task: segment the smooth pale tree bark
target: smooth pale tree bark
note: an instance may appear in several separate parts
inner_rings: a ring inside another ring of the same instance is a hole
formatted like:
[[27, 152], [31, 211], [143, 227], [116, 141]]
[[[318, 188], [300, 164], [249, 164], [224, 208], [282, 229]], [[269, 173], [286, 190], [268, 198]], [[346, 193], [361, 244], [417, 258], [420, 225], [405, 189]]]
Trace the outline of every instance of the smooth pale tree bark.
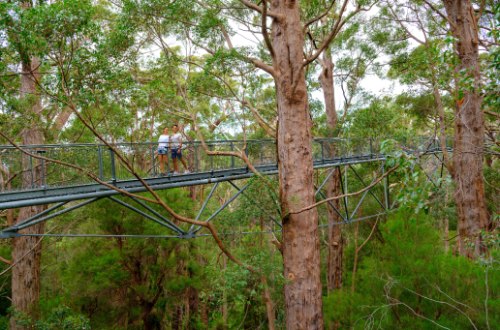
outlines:
[[314, 186], [313, 182], [311, 121], [306, 87], [303, 50], [304, 40], [298, 2], [290, 0], [286, 1], [272, 1], [269, 8], [280, 16], [272, 20], [272, 51], [278, 113], [278, 122], [277, 143], [281, 209], [283, 216], [283, 253], [285, 284], [286, 328], [290, 330], [295, 329], [323, 329], [321, 284], [320, 277], [320, 249], [318, 227], [318, 214], [316, 208], [294, 214], [289, 212], [314, 204]]
[[[40, 282], [41, 238], [33, 237], [17, 237], [13, 239], [12, 261], [13, 265], [12, 272], [12, 306], [16, 312], [20, 312], [31, 317], [36, 317], [37, 307], [40, 291]], [[31, 58], [29, 62], [22, 63], [21, 84], [21, 97], [27, 104], [27, 114], [34, 117], [38, 117], [42, 109], [40, 97], [37, 94], [36, 82], [38, 75], [39, 60], [35, 58]], [[31, 167], [29, 157], [25, 156], [23, 159], [23, 168], [26, 169], [23, 173], [22, 177], [23, 187], [31, 187], [32, 181], [36, 184], [40, 184], [41, 175], [42, 168], [38, 162], [33, 159], [33, 172], [27, 170]], [[23, 145], [39, 144], [43, 144], [45, 140], [42, 130], [35, 124], [31, 127], [24, 128], [21, 134]], [[44, 206], [23, 207], [20, 211], [16, 223], [19, 223], [30, 217], [39, 213], [44, 210]], [[21, 230], [21, 233], [39, 234], [43, 233], [44, 227], [43, 223]], [[17, 324], [14, 316], [10, 324], [10, 329], [27, 329]]]
[[482, 99], [480, 93], [480, 76], [478, 56], [478, 29], [477, 18], [469, 0], [460, 1], [443, 0], [451, 31], [456, 40], [455, 48], [459, 59], [459, 64], [457, 71], [460, 76], [459, 81], [467, 80], [467, 82], [459, 82], [455, 114], [455, 128], [453, 162], [453, 171], [452, 175], [455, 183], [454, 198], [457, 206], [459, 238], [461, 241], [459, 254], [472, 258], [477, 257], [483, 250], [481, 230], [487, 230], [489, 221], [486, 207], [483, 174], [484, 116], [481, 107]]
[[[342, 284], [343, 237], [342, 234], [342, 227], [338, 224], [341, 220], [337, 213], [329, 203], [327, 207], [328, 227], [327, 285], [328, 292], [341, 288]], [[334, 65], [328, 48], [323, 54], [321, 63], [322, 67], [322, 71], [319, 77], [324, 97], [328, 131], [328, 137], [334, 137], [338, 119], [336, 111], [333, 74], [334, 70]], [[326, 184], [326, 194], [327, 198], [338, 196], [340, 192], [340, 173], [336, 168]], [[329, 144], [326, 149], [327, 156], [333, 158], [336, 153], [334, 146]], [[340, 199], [331, 201], [338, 210], [340, 203]]]

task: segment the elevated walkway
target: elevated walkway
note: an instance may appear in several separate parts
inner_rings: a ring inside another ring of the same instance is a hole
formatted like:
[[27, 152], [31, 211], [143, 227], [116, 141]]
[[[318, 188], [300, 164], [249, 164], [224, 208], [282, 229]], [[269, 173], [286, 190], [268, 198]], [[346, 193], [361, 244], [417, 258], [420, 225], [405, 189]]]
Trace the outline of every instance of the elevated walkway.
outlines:
[[[212, 188], [198, 214], [198, 220], [219, 183], [227, 182], [237, 190], [234, 196], [205, 220], [210, 221], [237, 197], [244, 194], [247, 184], [240, 188], [235, 182], [255, 175], [239, 157], [224, 152], [244, 152], [257, 171], [263, 175], [274, 175], [278, 172], [275, 141], [269, 140], [259, 140], [241, 141], [207, 141], [204, 147], [199, 141], [185, 143], [184, 156], [188, 161], [190, 173], [177, 175], [168, 170], [164, 173], [159, 173], [158, 159], [156, 153], [157, 143], [120, 143], [109, 146], [98, 144], [41, 145], [31, 146], [0, 146], [0, 164], [2, 168], [0, 200], [0, 210], [39, 205], [50, 205], [45, 211], [0, 232], [0, 239], [26, 235], [21, 230], [84, 206], [103, 198], [107, 198], [167, 228], [172, 237], [185, 238], [195, 237], [201, 228], [183, 228], [135, 198], [130, 197], [136, 206], [114, 197], [124, 193], [138, 193], [148, 191], [144, 184], [128, 170], [125, 162], [153, 190], [213, 184]], [[342, 194], [348, 193], [347, 175], [349, 170], [361, 186], [370, 186], [368, 182], [359, 175], [353, 165], [370, 162], [383, 162], [386, 158], [380, 151], [380, 141], [370, 139], [360, 140], [334, 139], [314, 139], [313, 144], [313, 165], [315, 169], [325, 169], [329, 172], [317, 189], [316, 195], [326, 197], [321, 190], [329, 176], [336, 170], [346, 177], [342, 186]], [[346, 223], [356, 220], [356, 213], [366, 196], [372, 196], [381, 209], [377, 216], [385, 213], [390, 208], [388, 176], [378, 197], [370, 188], [350, 207], [347, 197], [343, 199], [344, 210], [334, 209]], [[398, 145], [408, 153], [429, 154], [439, 154], [440, 149], [435, 139], [419, 138]], [[273, 223], [280, 226], [280, 221], [273, 216], [269, 216]], [[209, 156], [204, 149], [220, 154]], [[28, 234], [32, 236], [54, 236], [49, 234]], [[339, 168], [344, 166], [344, 175]]]

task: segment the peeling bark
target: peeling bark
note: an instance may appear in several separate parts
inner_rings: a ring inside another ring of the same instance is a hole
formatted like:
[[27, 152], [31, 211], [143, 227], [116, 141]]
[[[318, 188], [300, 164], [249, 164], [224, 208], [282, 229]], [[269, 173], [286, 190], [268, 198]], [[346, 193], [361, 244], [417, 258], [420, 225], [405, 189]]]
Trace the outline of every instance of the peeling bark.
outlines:
[[[327, 288], [328, 292], [342, 287], [342, 273], [343, 243], [342, 228], [338, 224], [341, 220], [339, 216], [332, 206], [328, 204], [327, 208], [328, 226], [328, 242], [327, 277]], [[334, 67], [330, 53], [327, 49], [323, 55], [322, 65], [323, 69], [319, 77], [323, 92], [324, 97], [328, 131], [328, 137], [334, 137], [338, 120], [336, 110], [333, 75]], [[327, 198], [331, 198], [340, 194], [340, 180], [339, 171], [335, 170], [329, 179], [326, 185], [326, 194]], [[325, 151], [329, 159], [335, 157], [336, 151], [334, 145], [325, 145]], [[337, 199], [331, 202], [338, 210], [341, 202]]]
[[484, 121], [484, 115], [481, 109], [482, 98], [480, 94], [480, 76], [478, 56], [478, 27], [476, 17], [470, 0], [459, 1], [443, 0], [452, 34], [456, 39], [455, 47], [459, 60], [457, 72], [460, 76], [458, 80], [472, 81], [470, 86], [457, 86], [459, 90], [459, 98], [456, 102], [455, 117], [455, 128], [453, 162], [453, 171], [452, 176], [455, 183], [455, 191], [454, 196], [457, 207], [459, 239], [459, 253], [470, 258], [474, 258], [486, 251], [482, 243], [482, 236], [481, 231], [487, 230], [489, 222], [486, 206], [483, 173]]
[[321, 284], [320, 277], [320, 253], [318, 223], [318, 214], [316, 208], [292, 215], [288, 212], [314, 204], [314, 186], [313, 182], [311, 121], [305, 80], [303, 47], [304, 43], [298, 1], [271, 1], [271, 11], [278, 13], [281, 19], [274, 19], [272, 25], [272, 46], [274, 50], [273, 64], [276, 74], [274, 75], [277, 95], [278, 121], [277, 143], [281, 209], [283, 215], [283, 250], [284, 274], [286, 281], [284, 289], [286, 313], [286, 328], [290, 330], [295, 329], [323, 329]]
[[[40, 288], [41, 238], [33, 237], [17, 237], [13, 239], [12, 261], [14, 265], [12, 269], [12, 305], [15, 311], [22, 313], [36, 319]], [[21, 87], [21, 96], [29, 105], [29, 112], [36, 117], [41, 111], [41, 103], [40, 99], [36, 94], [37, 89], [35, 79], [37, 79], [38, 73], [39, 62], [36, 58], [32, 58], [30, 62], [22, 64]], [[43, 144], [45, 140], [42, 130], [35, 123], [33, 126], [24, 129], [21, 134], [23, 144], [27, 145], [36, 144]], [[23, 177], [22, 183], [23, 187], [31, 187], [32, 183], [39, 184], [42, 176], [42, 169], [37, 160], [33, 160], [33, 171], [23, 171], [22, 177]], [[16, 223], [20, 223], [44, 210], [46, 206], [23, 207], [20, 211]], [[43, 222], [20, 231], [25, 234], [38, 234], [43, 233], [44, 227]], [[28, 329], [24, 326], [21, 326], [16, 323], [15, 317], [11, 317], [10, 329]], [[28, 156], [23, 156], [23, 168], [28, 170], [31, 166], [30, 159]]]

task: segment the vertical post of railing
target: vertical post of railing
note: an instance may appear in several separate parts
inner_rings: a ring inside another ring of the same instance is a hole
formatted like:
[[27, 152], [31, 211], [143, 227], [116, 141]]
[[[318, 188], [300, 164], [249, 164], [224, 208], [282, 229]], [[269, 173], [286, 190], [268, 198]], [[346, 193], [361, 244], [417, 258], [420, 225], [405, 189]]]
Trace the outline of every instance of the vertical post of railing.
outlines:
[[[231, 156], [231, 168], [232, 170], [235, 166], [235, 163], [234, 156]], [[231, 152], [234, 152], [234, 143], [232, 140], [230, 143]]]
[[370, 154], [370, 158], [373, 158], [373, 148], [372, 141], [372, 137], [370, 136], [369, 140]]
[[[156, 176], [157, 174], [156, 169], [156, 165], [155, 161], [156, 161], [155, 157], [155, 153], [154, 151], [155, 147], [152, 143], [150, 146], [151, 162], [151, 171], [153, 176]], [[167, 156], [168, 158], [168, 154], [167, 152]]]
[[115, 182], [116, 182], [116, 174], [115, 161], [115, 157], [114, 152], [111, 148], [109, 149], [110, 155], [111, 169], [112, 181]]
[[320, 141], [321, 151], [321, 163], [325, 163], [324, 148], [324, 142], [326, 141], [322, 140]]
[[345, 171], [344, 175], [345, 193], [346, 195], [344, 199], [345, 206], [346, 210], [346, 214], [348, 221], [350, 220], [349, 213], [347, 213], [348, 211], [348, 197], [347, 195], [349, 191], [348, 188], [348, 165], [344, 166]]
[[[41, 188], [45, 188], [46, 184], [45, 172], [45, 161], [44, 159], [40, 159], [40, 184]], [[37, 152], [41, 157], [45, 152], [45, 150], [37, 150]]]
[[29, 162], [31, 178], [31, 188], [34, 188], [34, 176], [33, 159], [31, 155], [29, 157]]
[[263, 163], [263, 143], [261, 142], [259, 142], [259, 155], [260, 165], [264, 164]]
[[[210, 155], [209, 158], [210, 156], [210, 171], [213, 172], [213, 162], [214, 156]], [[210, 144], [209, 146], [209, 150], [212, 151], [213, 151], [214, 147], [213, 144]]]
[[[248, 154], [249, 156], [248, 150], [249, 146], [249, 142], [247, 142], [245, 150], [245, 154], [247, 159], [248, 159]], [[250, 171], [249, 170], [248, 164], [246, 164], [246, 172]]]
[[198, 172], [200, 171], [199, 166], [198, 151], [199, 153], [198, 147], [198, 143], [197, 145], [194, 141], [193, 144], [194, 159], [193, 172]]
[[98, 149], [98, 163], [99, 179], [103, 180], [104, 175], [103, 162], [102, 152], [102, 148], [99, 144]]

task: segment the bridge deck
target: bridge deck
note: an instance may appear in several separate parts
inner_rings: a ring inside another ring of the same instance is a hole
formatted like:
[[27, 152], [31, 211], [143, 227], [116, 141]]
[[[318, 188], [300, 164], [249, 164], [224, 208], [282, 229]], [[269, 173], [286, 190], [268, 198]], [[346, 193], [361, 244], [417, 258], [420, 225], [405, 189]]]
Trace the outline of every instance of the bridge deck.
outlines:
[[[230, 156], [207, 156], [200, 142], [189, 142], [183, 152], [192, 172], [188, 174], [174, 175], [170, 172], [163, 175], [159, 174], [157, 157], [155, 153], [157, 143], [131, 143], [113, 144], [113, 150], [103, 145], [88, 144], [24, 146], [20, 149], [9, 146], [0, 146], [0, 164], [3, 172], [0, 183], [0, 209], [5, 209], [86, 199], [116, 195], [120, 192], [95, 182], [83, 174], [81, 170], [38, 158], [40, 156], [60, 162], [70, 163], [95, 174], [99, 179], [108, 183], [119, 189], [134, 193], [147, 191], [143, 184], [133, 176], [118, 159], [116, 152], [127, 160], [151, 188], [158, 190], [248, 178], [254, 175], [238, 157]], [[371, 140], [317, 139], [313, 141], [313, 156], [315, 168], [352, 164], [385, 159], [380, 153], [378, 143]], [[275, 143], [271, 139], [246, 141], [245, 153], [258, 171], [265, 175], [277, 174]], [[244, 141], [227, 141], [207, 142], [208, 150], [221, 152], [244, 150]], [[436, 149], [435, 142], [425, 143], [421, 141], [411, 143], [411, 149], [429, 150]]]

